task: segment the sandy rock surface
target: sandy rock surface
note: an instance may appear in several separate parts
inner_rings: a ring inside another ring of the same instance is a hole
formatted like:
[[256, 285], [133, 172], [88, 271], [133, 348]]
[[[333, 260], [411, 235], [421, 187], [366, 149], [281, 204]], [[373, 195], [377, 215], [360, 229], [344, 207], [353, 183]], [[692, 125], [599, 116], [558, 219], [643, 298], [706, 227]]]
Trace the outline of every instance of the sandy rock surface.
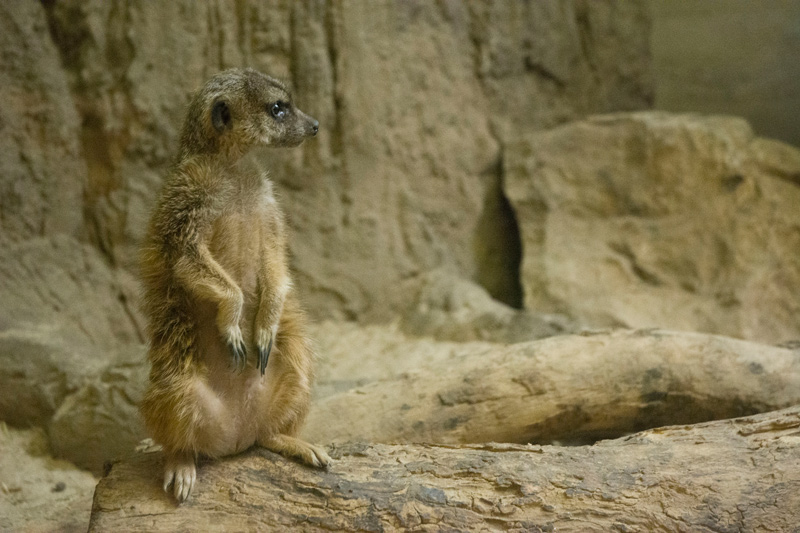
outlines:
[[524, 253], [521, 270], [526, 308], [547, 312], [560, 312], [593, 326], [656, 327], [709, 332], [773, 343], [800, 338], [800, 208], [800, 151], [782, 143], [755, 137], [747, 123], [738, 118], [648, 113], [596, 117], [525, 137], [508, 148], [505, 160], [506, 177], [505, 190], [518, 218]]
[[2, 145], [11, 148], [0, 156], [3, 225], [21, 236], [69, 232], [95, 245], [113, 265], [134, 273], [137, 247], [165, 172], [172, 161], [185, 106], [192, 92], [213, 74], [226, 67], [249, 66], [288, 80], [293, 87], [298, 105], [321, 121], [320, 135], [297, 150], [265, 150], [254, 155], [271, 173], [292, 226], [291, 244], [297, 283], [315, 317], [349, 318], [390, 313], [403, 296], [390, 290], [400, 281], [443, 264], [479, 279], [499, 297], [518, 300], [518, 281], [508, 274], [517, 267], [496, 243], [507, 240], [508, 217], [499, 201], [501, 145], [509, 137], [591, 113], [647, 108], [653, 97], [649, 68], [647, 10], [644, 1], [510, 4], [473, 1], [437, 3], [371, 2], [369, 10], [357, 3], [241, 2], [234, 7], [214, 2], [123, 3], [72, 1], [2, 5], [2, 80], [12, 90], [12, 104], [3, 109]]
[[0, 531], [33, 531], [37, 532], [54, 531], [74, 533], [86, 531], [91, 507], [92, 497], [97, 480], [93, 475], [65, 461], [51, 459], [45, 434], [39, 429], [20, 430], [13, 429], [0, 422]]

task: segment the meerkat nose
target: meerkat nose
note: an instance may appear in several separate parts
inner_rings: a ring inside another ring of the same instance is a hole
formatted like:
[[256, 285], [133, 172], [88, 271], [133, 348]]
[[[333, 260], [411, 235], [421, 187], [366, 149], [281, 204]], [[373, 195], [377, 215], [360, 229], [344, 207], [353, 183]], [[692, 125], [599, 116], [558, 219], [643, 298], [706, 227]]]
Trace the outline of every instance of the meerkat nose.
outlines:
[[319, 129], [319, 122], [316, 120], [314, 120], [312, 124], [312, 135], [316, 135]]

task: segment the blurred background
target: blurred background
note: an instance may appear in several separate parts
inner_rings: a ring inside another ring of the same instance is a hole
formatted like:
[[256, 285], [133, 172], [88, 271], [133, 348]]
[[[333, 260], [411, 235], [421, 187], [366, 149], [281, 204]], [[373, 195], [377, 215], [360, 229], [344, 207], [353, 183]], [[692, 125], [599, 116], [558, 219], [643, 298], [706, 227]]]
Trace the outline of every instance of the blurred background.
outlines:
[[687, 1], [650, 1], [653, 28], [651, 40], [655, 87], [655, 108], [676, 112], [694, 112], [735, 115], [746, 118], [758, 134], [800, 146], [800, 63], [796, 59], [800, 44], [800, 2], [789, 0], [780, 0], [766, 4], [741, 0], [691, 0]]
[[[213, 0], [160, 2], [27, 0], [0, 3], [0, 231], [0, 419], [7, 424], [0, 445], [0, 530], [40, 520], [43, 527], [84, 529], [92, 487], [106, 460], [127, 452], [145, 435], [135, 410], [146, 380], [144, 322], [138, 308], [137, 249], [164, 176], [174, 156], [185, 104], [210, 75], [228, 67], [249, 66], [290, 82], [298, 106], [321, 121], [320, 135], [297, 150], [262, 150], [250, 155], [270, 170], [291, 227], [292, 269], [323, 357], [318, 395], [329, 394], [379, 374], [370, 369], [391, 364], [388, 354], [410, 338], [511, 343], [594, 328], [663, 328], [721, 334], [769, 344], [800, 339], [800, 63], [800, 1], [696, 0], [667, 1], [601, 0], [492, 2], [451, 0], [358, 2]], [[363, 375], [333, 376], [337, 357], [352, 354], [360, 346]], [[83, 506], [81, 516], [61, 512], [76, 500]], [[54, 463], [51, 454], [72, 463]]]

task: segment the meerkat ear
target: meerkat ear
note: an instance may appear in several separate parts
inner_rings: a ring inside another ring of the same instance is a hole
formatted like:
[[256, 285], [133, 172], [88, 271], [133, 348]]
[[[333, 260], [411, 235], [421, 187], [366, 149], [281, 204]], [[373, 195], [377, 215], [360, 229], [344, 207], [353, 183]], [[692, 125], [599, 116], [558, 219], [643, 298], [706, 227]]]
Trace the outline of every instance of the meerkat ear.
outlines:
[[211, 116], [212, 124], [217, 131], [221, 132], [230, 125], [232, 120], [229, 107], [225, 101], [218, 101], [214, 103], [211, 112]]

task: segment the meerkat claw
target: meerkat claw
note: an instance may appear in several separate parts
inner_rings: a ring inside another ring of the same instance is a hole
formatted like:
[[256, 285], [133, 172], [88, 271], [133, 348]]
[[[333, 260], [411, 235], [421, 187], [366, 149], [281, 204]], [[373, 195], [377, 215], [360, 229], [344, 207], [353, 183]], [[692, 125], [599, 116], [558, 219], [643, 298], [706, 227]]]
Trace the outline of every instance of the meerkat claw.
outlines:
[[232, 365], [235, 370], [242, 372], [246, 367], [247, 358], [246, 353], [246, 347], [241, 332], [238, 327], [230, 329], [225, 337], [225, 341], [232, 358]]
[[244, 370], [246, 366], [246, 351], [245, 347], [243, 343], [236, 343], [228, 342], [227, 344], [228, 348], [232, 355], [233, 365], [234, 369], [240, 372]]
[[271, 336], [269, 340], [268, 345], [266, 349], [259, 347], [259, 365], [262, 377], [265, 373], [265, 372], [273, 344], [274, 336]]
[[273, 345], [276, 338], [278, 329], [277, 325], [273, 325], [273, 326], [261, 328], [257, 331], [255, 342], [258, 349], [258, 367], [260, 370], [262, 377], [265, 373], [266, 369]]

